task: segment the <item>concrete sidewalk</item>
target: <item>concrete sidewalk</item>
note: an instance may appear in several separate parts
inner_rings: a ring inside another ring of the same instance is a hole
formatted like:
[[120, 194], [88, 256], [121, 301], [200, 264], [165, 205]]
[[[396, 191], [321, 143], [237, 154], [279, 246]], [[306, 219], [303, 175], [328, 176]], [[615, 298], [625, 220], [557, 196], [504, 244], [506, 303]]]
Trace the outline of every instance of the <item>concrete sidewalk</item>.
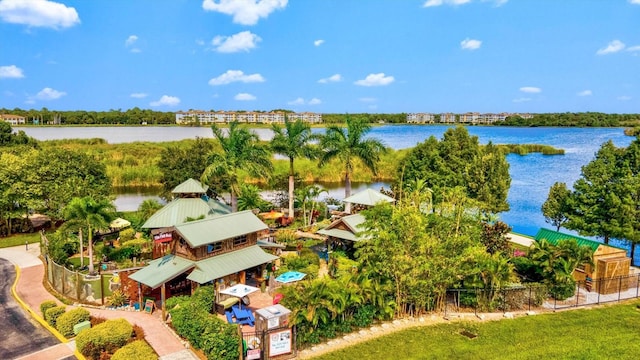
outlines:
[[[38, 244], [30, 244], [27, 251], [24, 246], [0, 249], [0, 258], [5, 258], [20, 268], [21, 272], [16, 288], [17, 300], [23, 302], [29, 312], [35, 317], [41, 317], [39, 308], [41, 303], [46, 300], [53, 300], [59, 303], [57, 299], [46, 290], [43, 284], [44, 276], [44, 266], [39, 257], [40, 251]], [[162, 360], [190, 360], [199, 358], [191, 350], [187, 349], [183, 343], [172, 330], [167, 327], [158, 316], [154, 316], [143, 312], [118, 311], [87, 307], [92, 316], [97, 316], [109, 319], [124, 318], [130, 322], [143, 328], [145, 332], [145, 338], [158, 354]], [[74, 355], [72, 349], [70, 355]]]

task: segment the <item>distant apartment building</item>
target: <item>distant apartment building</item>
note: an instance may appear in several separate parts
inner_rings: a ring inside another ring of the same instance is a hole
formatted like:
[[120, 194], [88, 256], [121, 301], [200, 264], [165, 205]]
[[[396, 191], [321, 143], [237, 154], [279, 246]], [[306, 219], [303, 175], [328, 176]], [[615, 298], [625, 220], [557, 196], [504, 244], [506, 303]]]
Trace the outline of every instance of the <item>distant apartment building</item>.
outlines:
[[476, 124], [479, 122], [480, 114], [476, 112], [467, 112], [469, 113], [460, 114], [459, 117], [459, 122], [465, 124]]
[[[176, 112], [176, 124], [181, 124], [198, 123], [202, 125], [207, 125], [217, 123], [229, 123], [235, 121], [240, 123], [257, 124], [263, 124], [284, 123], [285, 117], [285, 112], [230, 112], [220, 111], [216, 112], [196, 111], [192, 111], [183, 112], [181, 111]], [[287, 115], [290, 121], [295, 121], [300, 118], [303, 122], [312, 123], [322, 123], [322, 115], [314, 113], [293, 113]]]
[[406, 117], [406, 122], [409, 123], [423, 124], [428, 123], [434, 123], [435, 117], [433, 114], [429, 113], [409, 113]]
[[505, 121], [506, 119], [510, 114], [506, 113], [501, 113], [497, 114], [493, 113], [486, 113], [488, 114], [483, 114], [479, 116], [478, 123], [481, 124], [493, 124], [497, 122]]
[[447, 124], [447, 123], [451, 124], [456, 123], [456, 114], [452, 113], [442, 113], [440, 116], [440, 123], [444, 123]]
[[306, 123], [315, 124], [322, 123], [322, 115], [318, 113], [304, 112], [302, 113], [291, 113], [287, 114], [287, 116], [289, 120], [294, 122], [298, 120], [299, 119]]
[[12, 125], [21, 125], [26, 124], [26, 118], [22, 116], [10, 114], [0, 114], [0, 120], [2, 120]]

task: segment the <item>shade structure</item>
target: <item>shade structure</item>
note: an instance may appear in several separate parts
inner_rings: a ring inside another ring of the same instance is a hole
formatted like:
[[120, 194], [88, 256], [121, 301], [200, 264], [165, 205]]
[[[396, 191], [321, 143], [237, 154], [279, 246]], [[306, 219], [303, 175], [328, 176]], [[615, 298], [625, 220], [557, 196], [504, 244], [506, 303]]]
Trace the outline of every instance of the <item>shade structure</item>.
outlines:
[[373, 206], [380, 202], [394, 202], [395, 199], [386, 195], [382, 194], [381, 192], [370, 189], [365, 190], [357, 193], [344, 199], [343, 201], [348, 203], [357, 204], [368, 206]]
[[272, 220], [277, 219], [284, 216], [284, 213], [275, 211], [272, 211], [268, 212], [260, 213], [259, 216], [263, 219], [268, 220]]
[[110, 223], [110, 228], [117, 229], [121, 229], [127, 227], [131, 225], [131, 223], [125, 219], [119, 218], [117, 218]]
[[287, 283], [299, 281], [303, 279], [306, 275], [307, 274], [296, 271], [289, 271], [284, 273], [277, 277], [276, 276], [276, 281], [283, 283]]
[[247, 295], [260, 290], [256, 287], [255, 287], [243, 284], [237, 284], [223, 290], [219, 291], [220, 294], [230, 295], [235, 297], [242, 298]]

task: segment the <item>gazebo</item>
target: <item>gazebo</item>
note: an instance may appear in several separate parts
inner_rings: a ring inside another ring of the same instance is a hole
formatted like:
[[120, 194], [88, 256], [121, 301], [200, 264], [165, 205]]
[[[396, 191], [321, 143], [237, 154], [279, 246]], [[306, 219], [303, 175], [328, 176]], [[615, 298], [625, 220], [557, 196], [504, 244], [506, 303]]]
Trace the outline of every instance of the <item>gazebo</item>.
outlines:
[[345, 203], [349, 203], [366, 207], [370, 207], [382, 202], [386, 202], [390, 203], [395, 202], [395, 199], [379, 192], [368, 188], [367, 189], [352, 195], [348, 197], [343, 200]]

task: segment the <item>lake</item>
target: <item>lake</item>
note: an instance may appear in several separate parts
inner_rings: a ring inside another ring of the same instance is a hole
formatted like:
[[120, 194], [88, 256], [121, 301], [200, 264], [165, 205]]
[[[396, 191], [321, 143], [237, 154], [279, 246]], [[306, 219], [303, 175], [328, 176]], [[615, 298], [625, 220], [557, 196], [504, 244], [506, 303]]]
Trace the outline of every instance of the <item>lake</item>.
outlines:
[[[478, 137], [480, 143], [509, 144], [544, 144], [564, 149], [565, 155], [546, 156], [539, 154], [531, 154], [523, 156], [511, 154], [506, 157], [509, 163], [512, 181], [508, 199], [511, 210], [500, 215], [501, 220], [513, 227], [513, 231], [528, 235], [535, 235], [540, 227], [552, 227], [545, 222], [540, 209], [547, 196], [550, 186], [556, 182], [565, 182], [571, 189], [572, 183], [580, 177], [582, 167], [592, 160], [595, 154], [603, 143], [611, 139], [616, 146], [627, 146], [634, 138], [624, 135], [622, 128], [558, 128], [544, 127], [524, 128], [481, 126], [466, 127], [470, 134]], [[111, 143], [142, 141], [154, 142], [213, 137], [211, 128], [185, 127], [150, 127], [15, 127], [16, 130], [24, 130], [28, 135], [40, 140], [79, 138], [102, 138]], [[396, 149], [412, 147], [431, 136], [440, 139], [449, 126], [439, 125], [384, 125], [373, 127], [369, 135], [383, 141], [386, 146]], [[134, 210], [144, 198], [156, 195], [138, 191], [117, 195], [116, 205], [119, 210]], [[344, 189], [337, 184], [329, 189], [329, 196], [339, 199], [344, 199]], [[369, 187], [377, 190], [388, 183], [358, 184], [354, 188], [354, 192]], [[270, 129], [254, 129], [261, 139], [268, 140], [273, 136]], [[324, 132], [323, 128], [314, 128], [314, 132]]]

